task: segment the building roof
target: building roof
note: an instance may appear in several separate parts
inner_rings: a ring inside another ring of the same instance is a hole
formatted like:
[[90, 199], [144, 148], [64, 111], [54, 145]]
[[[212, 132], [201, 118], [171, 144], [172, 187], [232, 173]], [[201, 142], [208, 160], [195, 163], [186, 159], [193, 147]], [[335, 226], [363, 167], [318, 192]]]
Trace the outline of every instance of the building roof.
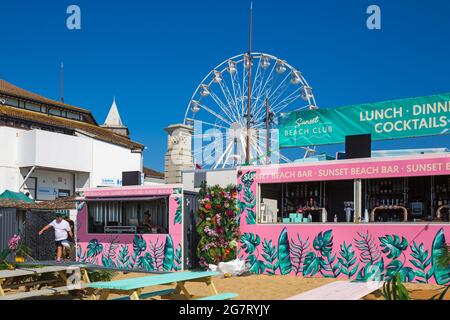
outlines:
[[164, 173], [158, 171], [145, 167], [143, 168], [143, 172], [145, 176], [146, 177], [160, 179], [164, 179], [165, 176]]
[[111, 106], [108, 114], [103, 125], [105, 127], [115, 127], [113, 128], [120, 127], [125, 127], [121, 119], [114, 96], [113, 102]]
[[19, 200], [9, 199], [0, 199], [0, 207], [7, 208], [12, 208], [26, 210], [46, 210], [50, 211], [57, 210], [71, 210], [76, 209], [75, 197], [63, 197], [52, 201], [32, 202], [30, 203]]
[[62, 128], [69, 129], [91, 136], [96, 139], [132, 149], [138, 149], [142, 150], [144, 147], [143, 145], [132, 141], [128, 138], [122, 135], [117, 134], [105, 128], [92, 124], [64, 118], [38, 112], [1, 105], [0, 106], [0, 117], [5, 117], [33, 122], [39, 124]]
[[4, 80], [0, 79], [0, 93], [27, 99], [40, 103], [45, 104], [56, 106], [62, 108], [84, 113], [93, 123], [97, 124], [94, 118], [89, 110], [67, 104], [60, 101], [50, 99], [18, 87]]

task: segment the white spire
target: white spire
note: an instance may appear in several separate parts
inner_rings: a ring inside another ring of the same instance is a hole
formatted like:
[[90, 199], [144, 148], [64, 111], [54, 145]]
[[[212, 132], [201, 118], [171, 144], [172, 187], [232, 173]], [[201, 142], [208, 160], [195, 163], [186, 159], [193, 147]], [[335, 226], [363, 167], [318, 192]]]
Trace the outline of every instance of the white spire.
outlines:
[[114, 95], [113, 101], [108, 114], [105, 121], [103, 125], [109, 127], [124, 127], [116, 104], [115, 97]]

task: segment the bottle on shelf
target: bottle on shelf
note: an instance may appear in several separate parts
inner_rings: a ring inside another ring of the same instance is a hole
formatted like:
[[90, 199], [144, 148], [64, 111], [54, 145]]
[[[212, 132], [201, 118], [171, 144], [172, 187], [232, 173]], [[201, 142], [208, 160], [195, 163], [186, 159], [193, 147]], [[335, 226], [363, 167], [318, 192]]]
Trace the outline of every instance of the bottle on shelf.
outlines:
[[338, 222], [338, 218], [336, 214], [334, 216], [334, 222], [337, 223]]

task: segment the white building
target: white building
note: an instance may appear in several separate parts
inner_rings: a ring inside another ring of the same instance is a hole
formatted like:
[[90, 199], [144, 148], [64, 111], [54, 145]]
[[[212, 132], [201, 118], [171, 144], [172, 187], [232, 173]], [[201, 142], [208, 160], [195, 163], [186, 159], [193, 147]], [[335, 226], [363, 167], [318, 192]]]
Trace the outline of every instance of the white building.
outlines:
[[77, 188], [108, 186], [121, 186], [122, 171], [136, 171], [143, 172], [143, 145], [132, 141], [128, 137], [128, 128], [123, 124], [114, 101], [104, 125], [99, 126], [90, 111], [43, 97], [17, 87], [0, 79], [0, 193], [7, 189], [14, 191], [29, 192], [31, 197], [37, 200], [50, 200], [65, 196], [73, 196]]

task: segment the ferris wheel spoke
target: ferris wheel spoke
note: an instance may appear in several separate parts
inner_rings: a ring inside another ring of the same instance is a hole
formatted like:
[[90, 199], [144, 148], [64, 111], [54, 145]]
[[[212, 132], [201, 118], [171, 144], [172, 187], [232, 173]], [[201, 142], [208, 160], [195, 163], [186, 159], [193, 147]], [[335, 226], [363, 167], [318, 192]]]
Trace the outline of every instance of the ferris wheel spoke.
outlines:
[[237, 105], [228, 88], [228, 87], [223, 84], [223, 82], [222, 80], [219, 84], [221, 88], [222, 92], [224, 96], [227, 101], [228, 105], [230, 108], [231, 112], [236, 120], [238, 121], [239, 119], [239, 113]]
[[273, 67], [272, 67], [267, 79], [264, 84], [260, 89], [258, 92], [257, 96], [257, 100], [260, 100], [264, 93], [264, 91], [268, 84], [269, 84], [269, 87], [274, 85], [273, 84], [273, 83], [278, 74], [277, 72], [275, 76], [274, 75], [274, 71], [276, 67], [276, 63], [274, 63]]
[[203, 104], [199, 104], [199, 107], [202, 108], [210, 113], [230, 126], [231, 126], [231, 122], [223, 117], [223, 116], [218, 114], [205, 105]]
[[228, 118], [231, 124], [232, 123], [236, 121], [237, 121], [236, 117], [233, 115], [224, 103], [211, 88], [210, 90], [210, 95], [211, 97], [220, 108], [222, 111]]
[[[218, 169], [217, 168], [220, 164], [224, 164], [226, 162], [222, 162], [227, 154], [230, 152], [233, 145], [233, 143], [230, 143], [225, 150], [225, 151], [219, 158], [216, 163], [214, 167], [214, 169]], [[223, 166], [222, 167], [223, 169]]]
[[299, 87], [287, 96], [281, 101], [277, 103], [272, 106], [272, 111], [276, 113], [279, 113], [282, 108], [285, 108], [282, 106], [288, 105], [301, 97], [300, 92], [302, 91], [302, 87]]
[[202, 125], [204, 124], [208, 125], [213, 126], [219, 129], [223, 129], [227, 130], [230, 128], [226, 127], [216, 124], [212, 123], [199, 120], [194, 120], [197, 122], [201, 123]]
[[232, 85], [233, 92], [235, 104], [239, 114], [239, 120], [241, 121], [243, 120], [242, 115], [242, 101], [238, 101], [240, 100], [237, 98], [242, 96], [242, 92], [239, 81], [239, 76], [237, 71], [233, 71], [235, 72], [230, 72], [230, 77]]

